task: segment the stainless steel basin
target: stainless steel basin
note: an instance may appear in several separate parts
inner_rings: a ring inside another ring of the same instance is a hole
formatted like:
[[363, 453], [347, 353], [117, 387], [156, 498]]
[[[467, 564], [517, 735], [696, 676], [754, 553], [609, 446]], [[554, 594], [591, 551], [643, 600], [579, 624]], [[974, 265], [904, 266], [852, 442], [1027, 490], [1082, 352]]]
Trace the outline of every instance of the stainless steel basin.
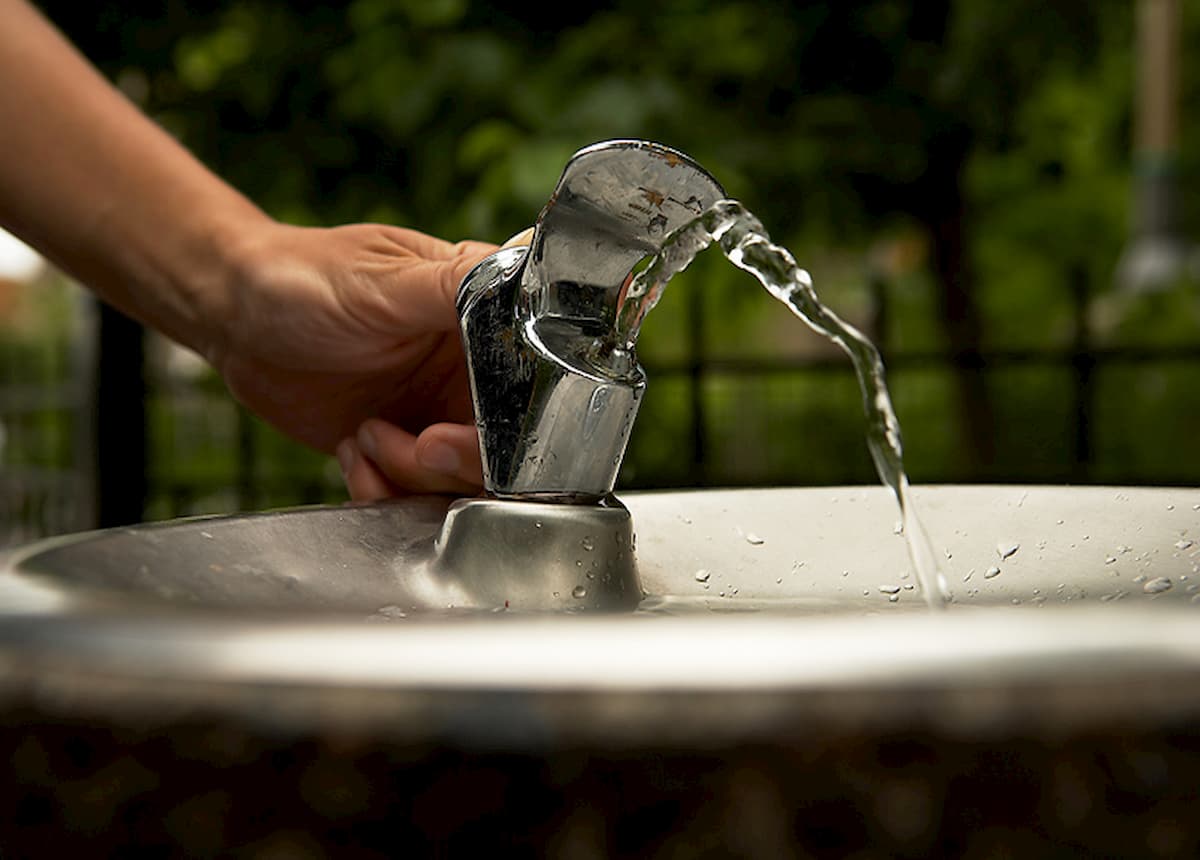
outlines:
[[[637, 570], [643, 596], [635, 611], [583, 615], [585, 610], [619, 607], [586, 526], [558, 545], [557, 573], [547, 578], [534, 531], [528, 534], [530, 567], [506, 570], [504, 582], [479, 585], [433, 575], [418, 562], [435, 539], [449, 500], [424, 497], [387, 505], [332, 507], [181, 521], [54, 539], [12, 554], [3, 577], [1, 641], [10, 685], [34, 673], [44, 685], [60, 667], [118, 675], [140, 687], [125, 694], [156, 700], [167, 682], [174, 705], [182, 683], [227, 684], [228, 706], [237, 710], [240, 684], [286, 684], [319, 696], [325, 689], [583, 691], [656, 696], [664, 690], [728, 692], [824, 690], [891, 691], [918, 684], [957, 692], [1002, 681], [1056, 685], [1066, 677], [1113, 684], [1108, 709], [1126, 707], [1122, 683], [1151, 674], [1181, 674], [1190, 701], [1193, 675], [1200, 666], [1200, 542], [1200, 491], [1131, 488], [929, 487], [916, 493], [956, 597], [947, 612], [929, 612], [907, 559], [891, 498], [880, 488], [852, 488], [631, 494], [625, 499], [635, 522]], [[637, 720], [608, 725], [602, 711], [564, 727], [571, 734], [656, 731]], [[355, 722], [373, 715], [346, 711], [336, 719]], [[725, 720], [703, 731], [743, 731]], [[564, 612], [520, 612], [528, 605]], [[404, 728], [389, 714], [390, 730]]]
[[[373, 744], [549, 761], [622, 749], [630, 780], [656, 779], [648, 762], [709, 756], [742, 776], [742, 750], [786, 750], [820, 782], [869, 749], [874, 768], [883, 748], [917, 738], [934, 763], [990, 751], [1046, 764], [1051, 782], [1064, 766], [1060, 753], [1152, 743], [1174, 775], [1199, 771], [1194, 750], [1179, 758], [1178, 738], [1194, 735], [1200, 705], [1200, 489], [949, 487], [917, 488], [916, 497], [956, 597], [945, 612], [930, 612], [910, 569], [891, 496], [877, 488], [639, 493], [622, 497], [634, 520], [640, 603], [623, 610], [586, 527], [519, 576], [481, 585], [423, 565], [449, 502], [439, 499], [189, 520], [55, 539], [9, 554], [0, 582], [0, 701], [19, 726], [73, 725], [76, 733], [129, 725], [179, 738], [184, 726], [216, 726], [274, 749], [291, 748], [297, 738], [369, 738]], [[928, 851], [927, 834], [947, 834], [952, 821], [930, 818], [912, 839], [880, 830], [884, 854]], [[798, 781], [784, 807], [794, 823], [813, 786]], [[750, 768], [779, 788], [775, 754]], [[912, 766], [901, 762], [864, 779], [913, 776]], [[1174, 822], [1173, 837], [1200, 842], [1200, 830]], [[997, 791], [1020, 790], [1000, 777]]]

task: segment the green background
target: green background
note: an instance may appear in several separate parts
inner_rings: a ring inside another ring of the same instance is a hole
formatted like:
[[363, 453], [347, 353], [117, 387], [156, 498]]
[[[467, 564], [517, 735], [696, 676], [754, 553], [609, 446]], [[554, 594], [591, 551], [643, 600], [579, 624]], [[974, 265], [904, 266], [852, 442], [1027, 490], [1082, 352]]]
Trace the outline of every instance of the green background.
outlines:
[[[1114, 269], [1131, 230], [1135, 4], [1122, 2], [686, 2], [533, 5], [517, 10], [468, 0], [358, 0], [352, 3], [264, 2], [77, 3], [56, 0], [41, 7], [119, 87], [220, 174], [280, 219], [312, 225], [372, 220], [409, 226], [450, 239], [502, 240], [533, 222], [571, 152], [597, 140], [624, 137], [655, 139], [693, 155], [794, 252], [829, 305], [879, 339], [889, 367], [913, 480], [1198, 484], [1200, 300], [1187, 279], [1153, 295], [1132, 295], [1114, 288]], [[622, 475], [623, 487], [868, 482], [875, 479], [863, 441], [860, 403], [846, 362], [712, 251], [676, 280], [646, 325], [638, 348], [651, 384]], [[151, 516], [342, 497], [335, 469], [237, 412], [211, 375], [176, 378], [157, 364], [151, 387]], [[1179, 180], [1182, 225], [1195, 237], [1200, 54], [1200, 2], [1183, 3]], [[43, 308], [38, 325], [0, 328], [6, 383], [68, 373], [61, 311]], [[71, 435], [48, 408], [37, 417], [10, 418], [6, 467], [70, 463]], [[238, 475], [239, 438], [253, 440], [249, 475]]]

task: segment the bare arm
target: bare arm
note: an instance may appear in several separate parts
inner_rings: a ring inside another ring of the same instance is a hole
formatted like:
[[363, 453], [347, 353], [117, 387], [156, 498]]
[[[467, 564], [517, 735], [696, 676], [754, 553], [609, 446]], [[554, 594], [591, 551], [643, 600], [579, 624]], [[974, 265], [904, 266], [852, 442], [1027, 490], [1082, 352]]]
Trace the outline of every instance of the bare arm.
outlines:
[[269, 222], [264, 213], [216, 177], [113, 87], [25, 0], [0, 0], [0, 108], [3, 145], [0, 157], [0, 223], [35, 246], [114, 305], [202, 353], [209, 354], [220, 321], [228, 316], [227, 275], [238, 238]]
[[25, 0], [0, 1], [0, 224], [25, 239], [111, 304], [204, 355], [216, 367], [237, 399], [292, 437], [338, 457], [354, 498], [375, 498], [405, 492], [474, 492], [482, 480], [454, 304], [457, 283], [493, 246], [470, 242], [452, 243], [399, 227], [364, 224], [330, 229], [300, 228], [277, 223], [213, 174], [117, 91]]

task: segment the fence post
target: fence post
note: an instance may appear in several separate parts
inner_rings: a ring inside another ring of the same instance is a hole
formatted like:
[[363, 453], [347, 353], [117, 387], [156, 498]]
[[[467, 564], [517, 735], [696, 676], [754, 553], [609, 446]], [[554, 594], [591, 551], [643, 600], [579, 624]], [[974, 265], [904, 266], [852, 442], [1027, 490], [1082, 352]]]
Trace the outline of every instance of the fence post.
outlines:
[[706, 418], [703, 387], [707, 361], [704, 333], [704, 295], [697, 281], [688, 292], [689, 299], [687, 309], [690, 411], [692, 444], [691, 448], [692, 460], [691, 484], [695, 486], [707, 486], [708, 480]]
[[140, 522], [143, 518], [148, 492], [147, 468], [148, 464], [144, 331], [142, 326], [101, 302], [98, 306], [95, 375], [96, 382], [92, 405], [92, 423], [95, 430], [95, 508], [98, 524], [101, 528]]
[[236, 410], [238, 451], [236, 469], [236, 490], [239, 509], [245, 511], [253, 510], [257, 504], [255, 481], [256, 444], [253, 420], [248, 410], [238, 404]]
[[1072, 480], [1085, 483], [1090, 477], [1093, 452], [1091, 429], [1094, 400], [1094, 373], [1095, 360], [1091, 352], [1088, 277], [1086, 267], [1080, 263], [1074, 263], [1070, 268], [1067, 275], [1073, 306], [1073, 339], [1071, 351], [1071, 363], [1074, 379], [1074, 425], [1073, 458], [1071, 469]]

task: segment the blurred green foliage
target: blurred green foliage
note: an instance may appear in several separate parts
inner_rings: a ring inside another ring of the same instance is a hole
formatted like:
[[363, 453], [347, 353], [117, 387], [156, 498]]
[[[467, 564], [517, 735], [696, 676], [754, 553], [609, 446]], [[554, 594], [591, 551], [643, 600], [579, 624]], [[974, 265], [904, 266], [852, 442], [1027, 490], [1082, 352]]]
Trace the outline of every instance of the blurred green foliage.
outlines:
[[[1077, 334], [1076, 285], [1091, 299], [1096, 347], [1199, 343], [1200, 328], [1194, 284], [1165, 297], [1115, 297], [1111, 277], [1129, 228], [1133, 4], [1067, 0], [874, 0], [851, 3], [674, 1], [506, 7], [476, 0], [358, 0], [340, 4], [267, 0], [96, 3], [45, 0], [43, 8], [112, 79], [213, 168], [280, 219], [317, 224], [380, 219], [451, 238], [502, 240], [532, 222], [571, 152], [596, 140], [629, 136], [658, 140], [690, 153], [751, 208], [812, 272], [820, 292], [847, 317], [866, 324], [872, 307], [868, 278], [883, 282], [888, 311], [881, 335], [886, 355], [944, 350], [1069, 350]], [[700, 393], [710, 465], [700, 477], [687, 458], [692, 398], [682, 371], [698, 349], [723, 360], [824, 356], [828, 350], [720, 259], [702, 259], [674, 285], [647, 324], [640, 346], [652, 387], [624, 474], [634, 484], [870, 481], [854, 385], [845, 374], [800, 369], [766, 377], [709, 375]], [[925, 365], [899, 366], [892, 377], [916, 480], [1061, 479], [1077, 474], [1071, 460], [1076, 411], [1070, 365], [991, 369], [985, 377]], [[1200, 482], [1200, 461], [1171, 455], [1195, 439], [1198, 411], [1194, 363], [1175, 369], [1128, 365], [1095, 371], [1095, 479]], [[1181, 177], [1192, 189], [1200, 172], [1200, 113], [1183, 111]], [[1184, 49], [1182, 105], [1200, 105], [1200, 58]], [[1185, 0], [1183, 45], [1200, 44], [1200, 1]], [[981, 440], [969, 414], [982, 408], [992, 436]], [[1197, 225], [1196, 195], [1185, 195], [1185, 223]], [[299, 457], [275, 444], [273, 457]]]

